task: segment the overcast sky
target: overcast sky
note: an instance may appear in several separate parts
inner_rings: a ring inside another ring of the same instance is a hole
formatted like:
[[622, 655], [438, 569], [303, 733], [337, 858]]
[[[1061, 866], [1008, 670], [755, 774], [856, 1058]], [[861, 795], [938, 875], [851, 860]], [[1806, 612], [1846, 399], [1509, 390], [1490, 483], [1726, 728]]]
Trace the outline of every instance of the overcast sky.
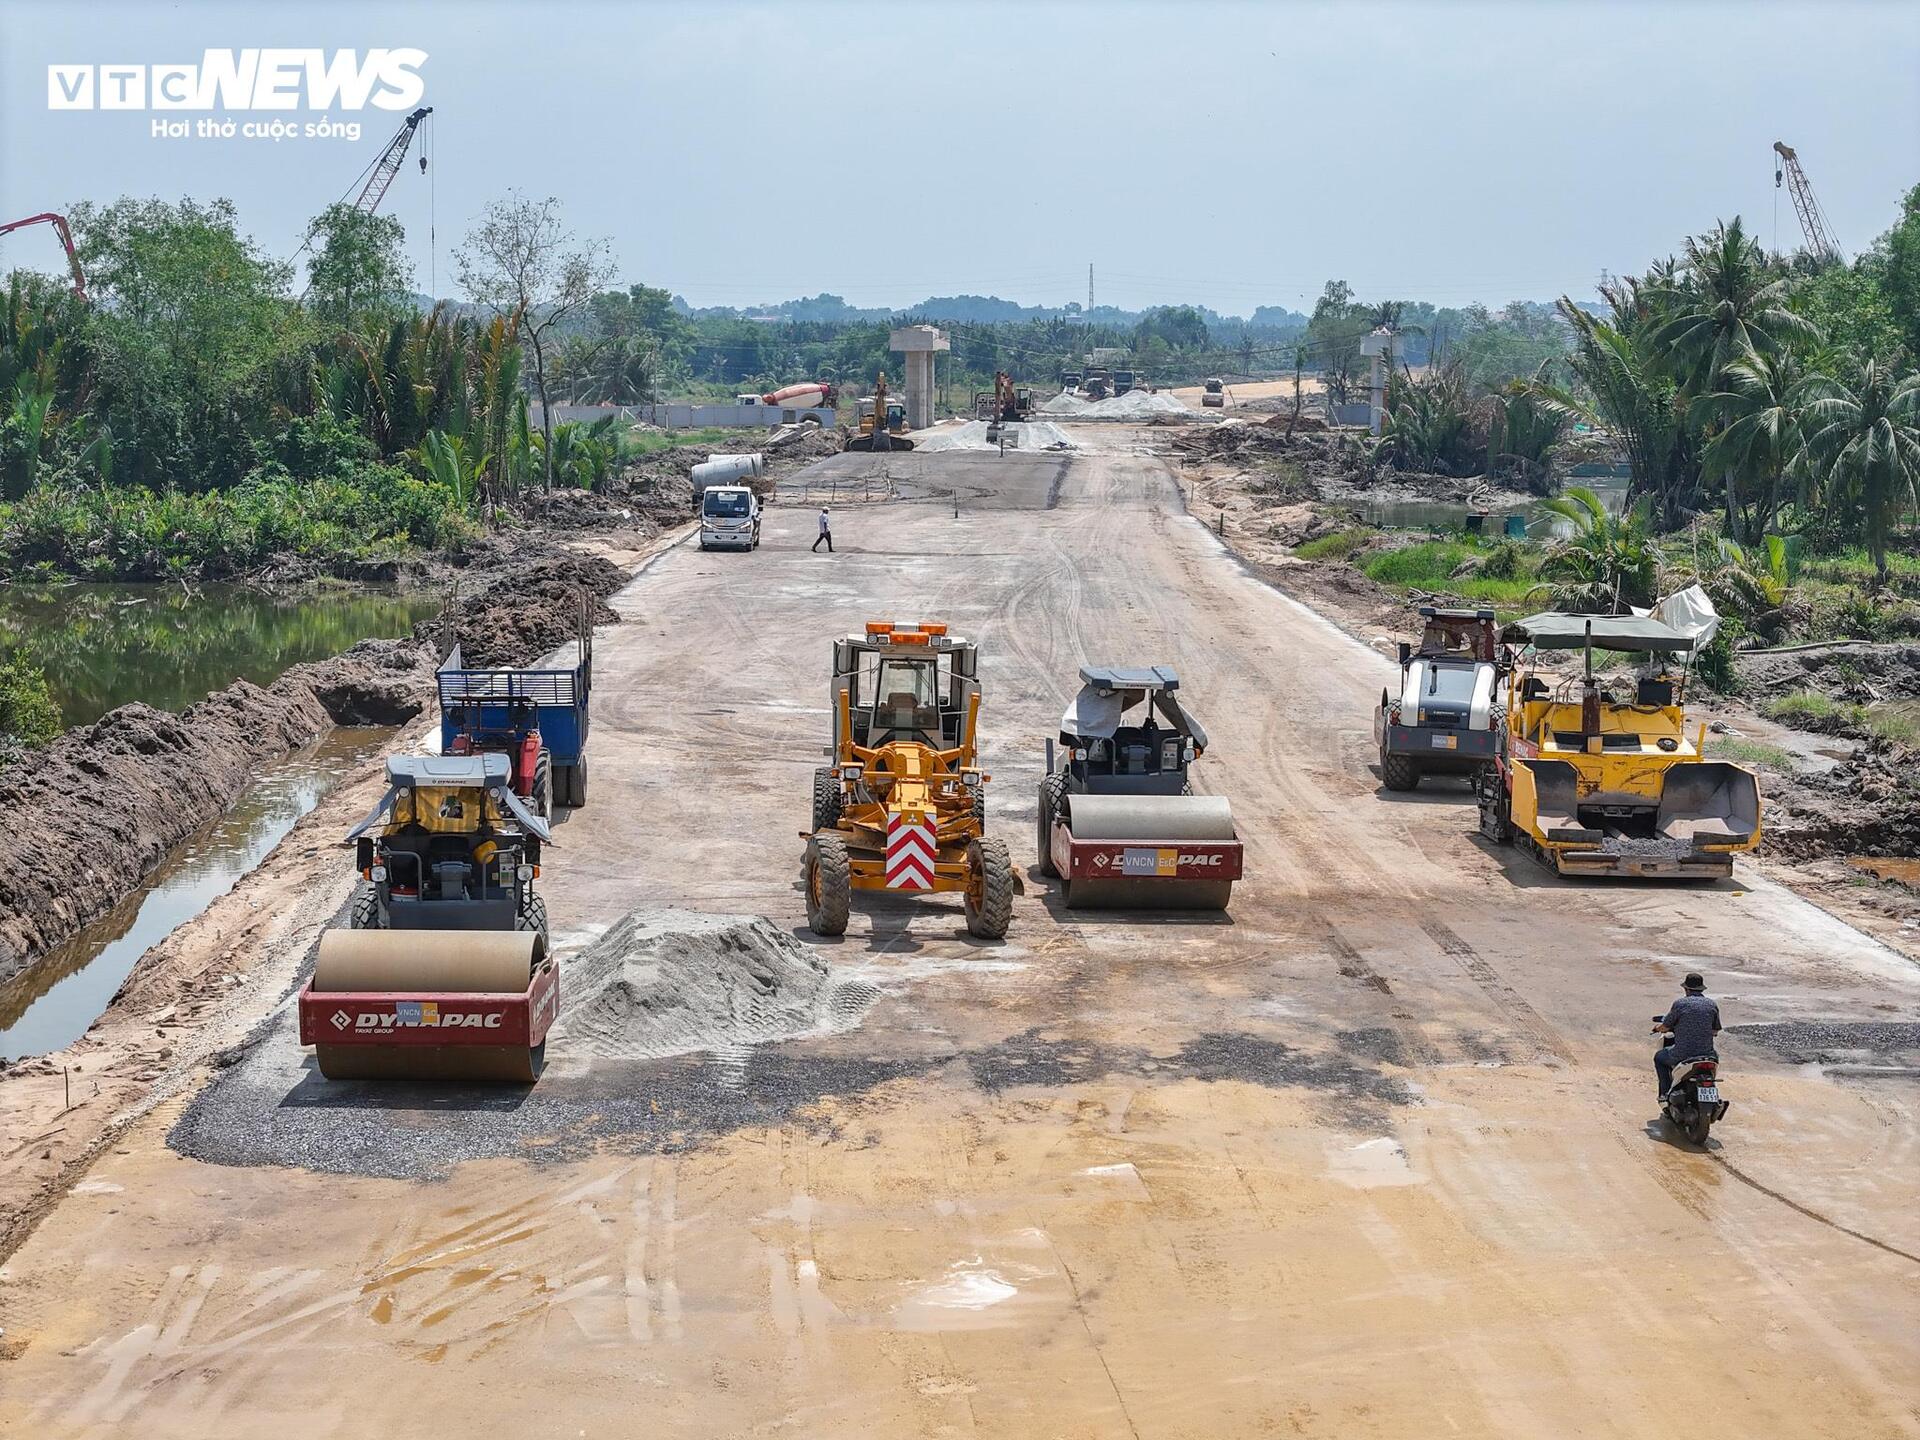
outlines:
[[[906, 304], [931, 294], [989, 293], [1029, 303], [1085, 302], [1090, 261], [1099, 302], [1132, 307], [1190, 300], [1238, 314], [1264, 303], [1307, 309], [1328, 277], [1345, 277], [1363, 298], [1425, 298], [1443, 304], [1589, 294], [1601, 270], [1636, 271], [1718, 218], [1743, 213], [1764, 242], [1796, 240], [1792, 205], [1773, 185], [1772, 141], [1795, 145], [1843, 248], [1857, 252], [1893, 222], [1901, 192], [1920, 180], [1920, 4], [1512, 3], [1475, 5], [817, 3], [773, 5], [564, 3], [167, 3], [163, 0], [0, 0], [0, 219], [124, 194], [231, 198], [263, 246], [290, 255], [308, 218], [341, 195], [397, 126], [399, 114], [365, 109], [361, 140], [153, 139], [149, 111], [49, 111], [48, 64], [198, 62], [203, 49], [418, 47], [432, 118], [430, 179], [409, 160], [383, 207], [406, 224], [421, 287], [453, 294], [451, 249], [485, 203], [513, 186], [560, 197], [575, 228], [610, 238], [624, 279], [664, 286], [699, 304], [747, 304], [831, 290], [860, 305]], [[0, 267], [51, 262], [45, 230], [0, 239]]]

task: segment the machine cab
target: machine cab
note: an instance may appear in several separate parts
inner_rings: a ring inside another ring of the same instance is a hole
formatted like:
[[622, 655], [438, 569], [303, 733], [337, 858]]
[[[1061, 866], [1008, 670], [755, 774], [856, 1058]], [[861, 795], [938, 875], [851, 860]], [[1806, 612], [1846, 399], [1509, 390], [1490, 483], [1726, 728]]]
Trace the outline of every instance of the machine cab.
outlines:
[[843, 698], [852, 744], [872, 750], [893, 741], [917, 741], [942, 750], [960, 745], [970, 706], [979, 693], [976, 646], [947, 634], [945, 624], [923, 623], [915, 627], [897, 626], [892, 622], [869, 622], [863, 635], [847, 637], [835, 643], [831, 698], [836, 719], [835, 750], [842, 737], [838, 732]]
[[1188, 791], [1187, 766], [1205, 750], [1206, 735], [1175, 697], [1180, 681], [1171, 666], [1080, 668], [1082, 686], [1062, 717], [1060, 743], [1067, 749], [1069, 782], [1075, 790], [1085, 789], [1091, 777], [1102, 792], [1179, 795]]

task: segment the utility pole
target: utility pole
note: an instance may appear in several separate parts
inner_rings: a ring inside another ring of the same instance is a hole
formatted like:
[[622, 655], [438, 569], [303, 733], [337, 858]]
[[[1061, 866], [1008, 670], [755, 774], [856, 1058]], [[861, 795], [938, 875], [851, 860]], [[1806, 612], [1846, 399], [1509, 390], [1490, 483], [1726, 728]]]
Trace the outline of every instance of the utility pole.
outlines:
[[1090, 316], [1094, 308], [1094, 267], [1093, 262], [1089, 262], [1088, 289], [1088, 302], [1087, 307]]

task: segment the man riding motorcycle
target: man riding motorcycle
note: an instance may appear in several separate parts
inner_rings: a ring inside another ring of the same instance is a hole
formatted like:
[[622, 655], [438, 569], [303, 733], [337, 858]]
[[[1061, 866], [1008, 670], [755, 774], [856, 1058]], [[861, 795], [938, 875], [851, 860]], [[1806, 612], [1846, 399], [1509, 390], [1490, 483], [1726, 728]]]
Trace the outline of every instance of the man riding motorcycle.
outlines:
[[1676, 1067], [1697, 1060], [1718, 1060], [1714, 1039], [1722, 1028], [1718, 1005], [1704, 994], [1704, 979], [1699, 973], [1688, 973], [1683, 980], [1683, 994], [1656, 1024], [1655, 1033], [1668, 1033], [1671, 1038], [1656, 1053], [1654, 1060], [1658, 1081], [1658, 1098], [1666, 1100]]

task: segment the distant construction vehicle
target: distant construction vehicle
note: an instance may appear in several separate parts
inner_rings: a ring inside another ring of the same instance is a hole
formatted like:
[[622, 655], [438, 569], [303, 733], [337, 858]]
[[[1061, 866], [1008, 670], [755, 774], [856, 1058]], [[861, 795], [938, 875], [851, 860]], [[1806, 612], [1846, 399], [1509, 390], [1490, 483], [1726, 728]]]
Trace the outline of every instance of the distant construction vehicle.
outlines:
[[1796, 150], [1777, 140], [1772, 147], [1777, 157], [1775, 173], [1776, 189], [1785, 181], [1809, 252], [1821, 261], [1838, 262], [1844, 258], [1830, 225], [1799, 162]]
[[978, 766], [978, 725], [981, 700], [977, 648], [932, 622], [910, 627], [879, 620], [833, 644], [831, 690], [833, 765], [816, 770], [804, 873], [808, 925], [817, 935], [844, 934], [854, 891], [962, 893], [967, 930], [980, 938], [1001, 938], [1009, 927], [1015, 882], [1006, 843], [984, 833], [986, 775]]
[[906, 412], [904, 401], [889, 398], [886, 374], [882, 372], [877, 379], [874, 396], [858, 401], [858, 415], [855, 435], [848, 441], [847, 449], [857, 451], [911, 451], [914, 447], [914, 441], [906, 435]]
[[1178, 700], [1179, 678], [1170, 666], [1080, 668], [1081, 688], [1061, 719], [1060, 743], [1065, 753], [1057, 769], [1054, 741], [1046, 744], [1047, 774], [1040, 787], [1037, 844], [1039, 873], [1063, 878], [1069, 907], [1226, 909], [1243, 868], [1243, 851], [1226, 798], [1192, 794], [1189, 769], [1208, 745], [1205, 732]]
[[[1731, 875], [1735, 853], [1756, 849], [1761, 835], [1759, 789], [1753, 772], [1735, 764], [1704, 759], [1705, 722], [1689, 735], [1683, 704], [1684, 677], [1670, 673], [1671, 657], [1693, 651], [1698, 638], [1654, 617], [1548, 613], [1515, 623], [1527, 644], [1509, 679], [1506, 708], [1500, 717], [1494, 762], [1481, 771], [1477, 785], [1482, 835], [1498, 844], [1518, 842], [1562, 875], [1715, 878]], [[1552, 683], [1536, 669], [1538, 651], [1579, 651], [1585, 660], [1581, 674]], [[1639, 675], [1607, 681], [1594, 672], [1595, 649], [1637, 655], [1646, 662]]]
[[498, 753], [508, 758], [509, 788], [543, 818], [556, 807], [583, 808], [587, 797], [586, 743], [589, 725], [592, 672], [592, 628], [589, 602], [582, 596], [570, 664], [550, 669], [474, 668], [464, 664], [459, 645], [455, 645], [435, 675], [441, 712], [441, 751], [447, 755]]
[[1424, 607], [1418, 612], [1424, 624], [1417, 648], [1403, 641], [1398, 648], [1402, 679], [1397, 690], [1383, 689], [1373, 725], [1383, 785], [1391, 791], [1411, 791], [1428, 774], [1473, 775], [1495, 758], [1501, 665], [1495, 611]]
[[1226, 397], [1224, 383], [1219, 377], [1209, 377], [1203, 382], [1202, 405], [1207, 408], [1224, 408]]
[[549, 929], [544, 902], [533, 890], [549, 828], [509, 787], [509, 759], [498, 752], [460, 756], [399, 756], [387, 761], [388, 791], [372, 813], [349, 833], [361, 878], [351, 903], [350, 928], [323, 933], [312, 977], [297, 997], [299, 1042], [315, 1046], [320, 1070], [329, 1079], [407, 1078], [534, 1081], [542, 1070], [546, 1034], [558, 1012], [558, 966], [548, 953]]

